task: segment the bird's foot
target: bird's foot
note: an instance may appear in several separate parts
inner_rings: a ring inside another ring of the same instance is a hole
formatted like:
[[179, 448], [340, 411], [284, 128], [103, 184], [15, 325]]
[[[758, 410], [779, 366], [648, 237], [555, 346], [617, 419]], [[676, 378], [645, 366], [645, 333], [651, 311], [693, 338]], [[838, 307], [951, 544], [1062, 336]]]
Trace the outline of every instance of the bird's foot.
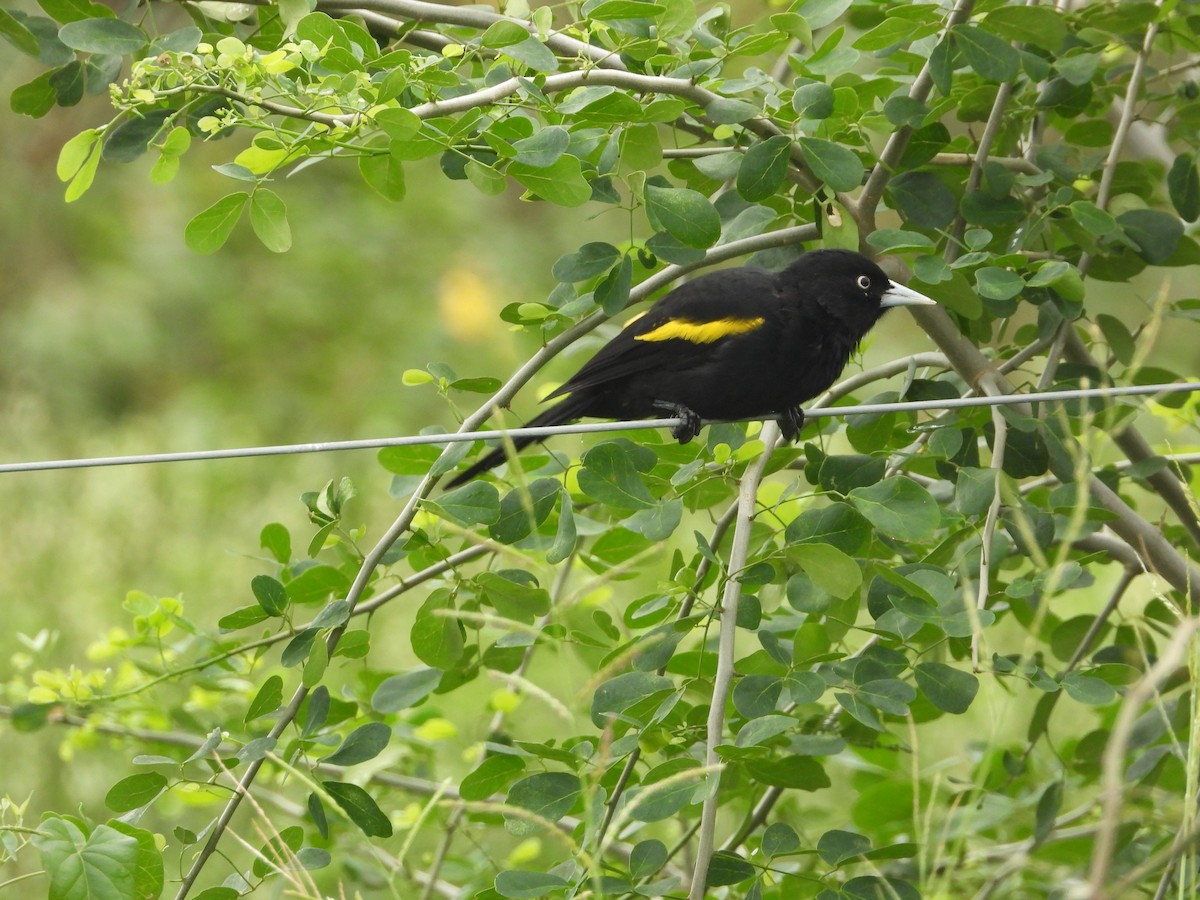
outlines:
[[680, 423], [671, 428], [671, 434], [682, 444], [686, 444], [699, 434], [702, 427], [702, 418], [695, 412], [684, 405], [661, 401], [655, 401], [653, 406], [671, 416], [680, 418]]
[[791, 443], [797, 438], [805, 422], [805, 416], [803, 410], [797, 406], [783, 410], [780, 416], [779, 423], [780, 430], [785, 442]]

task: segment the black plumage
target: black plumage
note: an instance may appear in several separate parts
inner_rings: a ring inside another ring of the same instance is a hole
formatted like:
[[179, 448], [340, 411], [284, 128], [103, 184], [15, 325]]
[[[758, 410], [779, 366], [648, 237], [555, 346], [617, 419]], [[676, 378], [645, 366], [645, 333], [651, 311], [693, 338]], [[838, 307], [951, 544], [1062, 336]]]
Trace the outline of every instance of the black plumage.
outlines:
[[[562, 424], [583, 417], [627, 419], [678, 415], [683, 421], [671, 433], [683, 443], [698, 434], [703, 420], [738, 419], [779, 414], [784, 438], [794, 440], [804, 422], [800, 405], [833, 385], [862, 339], [890, 306], [934, 304], [928, 297], [893, 283], [875, 263], [861, 254], [844, 250], [818, 250], [807, 253], [778, 273], [746, 266], [712, 272], [677, 287], [632, 321], [564, 384], [545, 399], [570, 395], [529, 422], [529, 427]], [[505, 460], [502, 446], [491, 451], [449, 483], [452, 488]], [[515, 436], [512, 442], [518, 451], [541, 438]]]

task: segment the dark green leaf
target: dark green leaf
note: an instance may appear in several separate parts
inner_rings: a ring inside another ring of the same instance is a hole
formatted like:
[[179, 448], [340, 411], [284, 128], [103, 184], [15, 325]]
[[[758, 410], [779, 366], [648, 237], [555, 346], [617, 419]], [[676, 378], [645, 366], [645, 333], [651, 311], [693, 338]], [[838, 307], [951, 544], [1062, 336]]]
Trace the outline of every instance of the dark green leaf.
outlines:
[[987, 299], [1003, 301], [1011, 299], [1019, 295], [1025, 287], [1025, 283], [1021, 275], [1006, 269], [995, 266], [983, 266], [976, 271], [976, 286], [980, 295]]
[[374, 710], [384, 714], [397, 712], [414, 706], [431, 693], [439, 684], [443, 674], [442, 670], [434, 668], [420, 668], [398, 675], [392, 676], [384, 680], [375, 691], [371, 699], [371, 705]]
[[380, 722], [372, 722], [363, 725], [351, 732], [335, 753], [321, 760], [324, 763], [343, 766], [352, 766], [374, 758], [386, 748], [391, 736], [391, 729], [387, 724]]
[[656, 839], [640, 840], [631, 850], [629, 860], [629, 867], [630, 873], [634, 878], [643, 879], [648, 877], [661, 869], [666, 863], [668, 859], [668, 851], [666, 845]]
[[[527, 777], [513, 784], [507, 795], [506, 803], [535, 815], [550, 822], [555, 822], [570, 811], [579, 797], [582, 785], [578, 777], [570, 773], [558, 772], [544, 772]], [[517, 816], [505, 816], [505, 826], [509, 833], [519, 836], [527, 836], [542, 829], [539, 824]]]
[[282, 703], [282, 695], [283, 679], [278, 675], [272, 675], [265, 680], [250, 705], [244, 718], [246, 723], [263, 716], [271, 714], [278, 710]]
[[745, 764], [750, 777], [767, 785], [789, 789], [814, 791], [829, 787], [831, 782], [822, 765], [815, 759], [809, 756], [791, 755], [782, 758], [762, 759], [752, 759]]
[[620, 510], [648, 509], [654, 506], [655, 502], [629, 455], [621, 445], [615, 442], [607, 442], [591, 447], [583, 457], [583, 468], [579, 471], [578, 480], [580, 489], [595, 500]]
[[853, 190], [861, 184], [865, 171], [862, 162], [855, 153], [837, 144], [825, 140], [802, 136], [798, 140], [805, 162], [816, 177], [835, 191], [843, 192]]
[[548, 614], [550, 607], [550, 596], [546, 590], [508, 578], [498, 572], [486, 572], [478, 575], [477, 582], [482, 590], [482, 599], [494, 606], [500, 614], [507, 618], [528, 624], [532, 624], [536, 618]]
[[794, 853], [800, 850], [801, 844], [799, 836], [791, 826], [783, 822], [775, 822], [767, 827], [762, 836], [761, 843], [762, 852], [769, 856], [776, 856]]
[[345, 573], [330, 565], [315, 565], [306, 569], [286, 585], [287, 592], [293, 603], [304, 605], [324, 602], [332, 596], [344, 596], [350, 586], [349, 578]]
[[634, 671], [615, 676], [601, 684], [593, 696], [590, 713], [593, 724], [598, 728], [604, 727], [610, 715], [620, 713], [649, 696], [674, 690], [674, 684], [670, 679], [644, 672]]
[[1096, 677], [1082, 674], [1078, 672], [1069, 672], [1062, 680], [1062, 685], [1068, 695], [1079, 703], [1098, 706], [1106, 705], [1115, 701], [1118, 697], [1115, 689], [1108, 682]]
[[390, 821], [367, 792], [357, 785], [332, 781], [325, 781], [321, 784], [351, 820], [369, 837], [377, 837], [386, 838], [392, 836], [393, 830]]
[[849, 499], [863, 516], [882, 532], [900, 540], [920, 541], [930, 539], [940, 522], [941, 516], [939, 505], [924, 488], [907, 478], [896, 477], [883, 480], [867, 487], [856, 488], [849, 493]]
[[1159, 210], [1145, 209], [1134, 209], [1126, 212], [1117, 217], [1117, 222], [1138, 248], [1141, 256], [1150, 264], [1155, 265], [1165, 262], [1174, 253], [1184, 233], [1183, 225], [1178, 217]]
[[495, 486], [481, 481], [473, 481], [460, 488], [448, 492], [440, 496], [437, 501], [427, 503], [431, 508], [460, 525], [469, 527], [479, 524], [491, 525], [498, 521], [501, 515], [499, 494]]
[[712, 246], [720, 237], [721, 226], [719, 214], [705, 196], [691, 189], [662, 187], [648, 183], [645, 188], [646, 210], [651, 222], [656, 228], [660, 228], [688, 247], [705, 248]]
[[505, 544], [513, 544], [525, 538], [546, 520], [553, 509], [561, 487], [557, 480], [545, 478], [534, 481], [526, 490], [522, 488], [515, 489], [506, 494], [500, 503], [498, 519], [488, 527], [489, 536]]
[[534, 132], [531, 136], [516, 141], [513, 146], [517, 153], [516, 162], [537, 168], [545, 168], [557, 162], [566, 151], [570, 143], [570, 134], [567, 129], [560, 126], [546, 126]]
[[550, 892], [562, 890], [570, 886], [569, 882], [560, 876], [550, 873], [520, 870], [507, 870], [495, 875], [494, 886], [496, 891], [501, 897], [517, 900], [535, 900], [546, 897]]
[[1185, 153], [1176, 157], [1168, 173], [1167, 183], [1171, 201], [1181, 218], [1189, 222], [1200, 218], [1200, 177], [1195, 154]]
[[508, 174], [529, 191], [547, 201], [566, 207], [580, 206], [591, 198], [591, 187], [583, 175], [579, 159], [572, 155], [564, 155], [548, 166], [540, 167], [518, 162], [512, 163], [507, 170]]
[[890, 202], [904, 217], [907, 222], [920, 228], [938, 230], [947, 227], [957, 212], [957, 202], [953, 193], [940, 178], [928, 172], [905, 172], [892, 179], [887, 190]]
[[708, 865], [706, 887], [717, 887], [725, 885], [737, 884], [752, 878], [756, 873], [756, 869], [749, 863], [737, 854], [730, 851], [715, 851]]
[[930, 702], [939, 709], [952, 714], [963, 714], [970, 706], [979, 688], [978, 678], [973, 674], [938, 662], [930, 662], [917, 665], [914, 673], [917, 686]]
[[114, 56], [123, 56], [135, 53], [145, 47], [148, 42], [146, 34], [138, 27], [122, 20], [110, 17], [102, 17], [69, 22], [59, 30], [59, 39], [67, 46], [77, 51]]
[[984, 19], [984, 25], [991, 31], [995, 32], [1011, 41], [1033, 44], [1051, 52], [1059, 50], [1069, 34], [1063, 13], [1053, 6], [1034, 6], [1022, 5], [999, 7], [988, 12]]
[[969, 25], [957, 25], [952, 30], [956, 45], [969, 66], [984, 78], [1001, 82], [1010, 81], [1016, 78], [1020, 67], [1020, 58], [1017, 52], [1009, 43], [977, 26]]
[[520, 774], [525, 771], [525, 763], [519, 756], [500, 754], [487, 758], [470, 773], [464, 777], [460, 785], [459, 792], [462, 799], [471, 802], [483, 801], [502, 791]]
[[792, 100], [792, 107], [801, 118], [826, 119], [834, 113], [834, 93], [831, 86], [823, 82], [813, 82], [796, 87]]
[[785, 534], [788, 545], [804, 542], [810, 542], [827, 544], [849, 555], [857, 554], [870, 538], [870, 525], [854, 508], [844, 502], [833, 502], [814, 509], [806, 509], [788, 523]]
[[563, 488], [560, 493], [560, 511], [558, 525], [553, 543], [546, 553], [546, 560], [550, 565], [555, 565], [568, 558], [575, 548], [577, 537], [577, 530], [574, 517], [572, 502], [568, 491]]
[[168, 785], [167, 778], [156, 772], [145, 772], [123, 778], [110, 788], [105, 797], [105, 805], [114, 812], [123, 813], [143, 807], [155, 799]]
[[623, 522], [624, 527], [653, 541], [662, 541], [671, 535], [680, 524], [683, 512], [683, 500], [676, 498], [662, 501], [650, 508], [639, 510]]
[[611, 244], [599, 242], [591, 242], [583, 245], [576, 251], [561, 257], [555, 262], [552, 271], [553, 276], [561, 282], [570, 283], [584, 281], [609, 270], [621, 256], [621, 252]]
[[432, 668], [450, 670], [461, 656], [464, 648], [464, 632], [461, 623], [454, 617], [445, 613], [455, 611], [452, 593], [446, 589], [438, 589], [431, 593], [418, 610], [410, 635], [411, 644], [417, 658]]
[[735, 684], [732, 696], [733, 705], [741, 715], [747, 718], [755, 718], [767, 715], [775, 711], [783, 686], [781, 679], [775, 676], [765, 675], [748, 675], [739, 679]]
[[596, 287], [594, 294], [595, 303], [608, 315], [612, 316], [621, 311], [628, 303], [632, 282], [632, 257], [624, 256], [621, 260]]
[[39, 118], [49, 112], [57, 103], [57, 92], [51, 82], [54, 77], [54, 70], [43, 73], [31, 81], [14, 89], [10, 97], [10, 107], [14, 113]]
[[260, 606], [267, 615], [277, 617], [283, 615], [289, 603], [287, 591], [281, 583], [274, 578], [266, 575], [258, 575], [253, 578], [251, 583], [252, 591]]
[[872, 845], [870, 839], [862, 835], [841, 830], [831, 830], [821, 835], [817, 843], [817, 852], [826, 863], [834, 867], [845, 861], [855, 859], [867, 853]]
[[25, 54], [36, 57], [40, 52], [38, 41], [25, 25], [20, 22], [6, 9], [0, 7], [0, 34], [8, 40], [12, 45]]
[[771, 197], [782, 184], [786, 174], [792, 142], [787, 136], [777, 135], [752, 145], [744, 155], [737, 174], [736, 185], [737, 192], [746, 200], [756, 202]]

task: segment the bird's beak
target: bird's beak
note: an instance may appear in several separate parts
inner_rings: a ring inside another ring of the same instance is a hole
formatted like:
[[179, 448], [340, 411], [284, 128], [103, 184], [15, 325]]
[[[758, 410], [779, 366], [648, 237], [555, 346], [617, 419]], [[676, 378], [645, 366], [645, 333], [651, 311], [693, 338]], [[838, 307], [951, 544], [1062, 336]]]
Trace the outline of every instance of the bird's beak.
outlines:
[[887, 290], [882, 294], [881, 303], [882, 308], [888, 308], [902, 306], [914, 306], [937, 305], [935, 301], [918, 292], [893, 282]]

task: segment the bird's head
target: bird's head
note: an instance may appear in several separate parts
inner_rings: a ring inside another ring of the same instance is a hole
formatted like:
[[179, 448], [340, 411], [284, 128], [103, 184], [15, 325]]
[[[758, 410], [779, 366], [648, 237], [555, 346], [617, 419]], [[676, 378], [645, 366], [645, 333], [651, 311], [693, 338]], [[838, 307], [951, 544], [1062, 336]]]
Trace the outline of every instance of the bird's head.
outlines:
[[884, 312], [892, 307], [936, 305], [935, 301], [916, 291], [892, 281], [879, 265], [864, 255], [848, 250], [816, 250], [805, 254], [785, 270], [786, 281], [790, 288], [814, 299], [824, 313], [865, 334]]

